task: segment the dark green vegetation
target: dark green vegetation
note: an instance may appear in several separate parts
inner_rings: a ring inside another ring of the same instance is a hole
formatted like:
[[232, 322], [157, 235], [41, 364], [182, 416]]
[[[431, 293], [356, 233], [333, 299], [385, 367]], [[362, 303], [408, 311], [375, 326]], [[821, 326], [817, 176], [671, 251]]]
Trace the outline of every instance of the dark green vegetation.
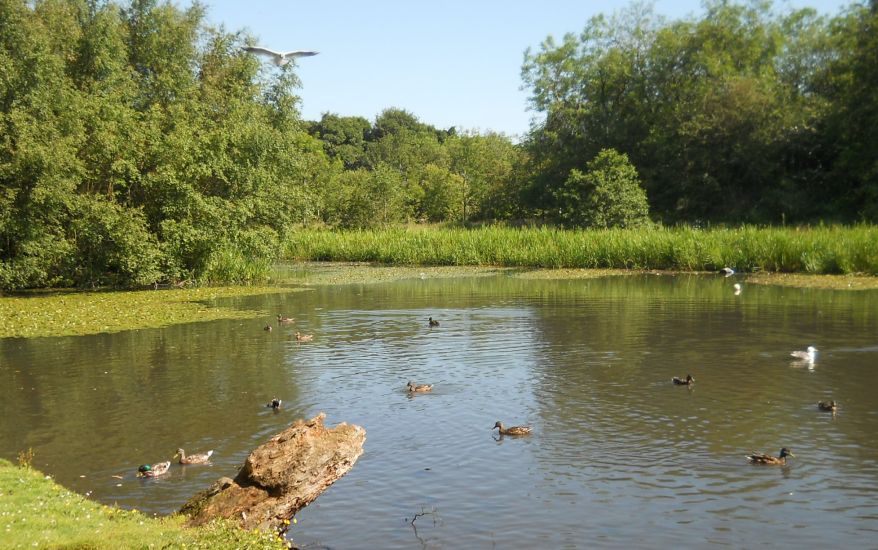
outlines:
[[[614, 17], [596, 17], [578, 34], [548, 40], [526, 55], [522, 73], [535, 111], [544, 115], [518, 145], [505, 136], [434, 128], [401, 109], [387, 109], [373, 120], [327, 114], [314, 123], [300, 120], [294, 66], [266, 69], [239, 48], [255, 38], [206, 26], [203, 5], [183, 9], [153, 0], [118, 3], [99, 0], [0, 0], [0, 290], [62, 286], [138, 286], [160, 281], [252, 281], [264, 276], [301, 227], [365, 228], [415, 222], [483, 223], [529, 221], [575, 227], [632, 227], [647, 223], [857, 223], [878, 221], [878, 32], [878, 0], [855, 4], [829, 19], [811, 10], [775, 12], [770, 3], [738, 4], [709, 0], [700, 19], [664, 21], [640, 5]], [[806, 260], [783, 262], [785, 269], [810, 269]], [[831, 259], [828, 271], [860, 270]]]
[[570, 173], [607, 147], [626, 153], [643, 180], [653, 217], [664, 221], [809, 222], [817, 219], [845, 221], [878, 220], [878, 161], [873, 153], [878, 147], [878, 2], [854, 4], [832, 19], [808, 9], [777, 13], [770, 2], [735, 3], [707, 0], [701, 19], [665, 21], [640, 5], [611, 18], [595, 17], [578, 35], [568, 34], [559, 42], [549, 37], [538, 50], [527, 53], [522, 76], [531, 90], [532, 106], [547, 116], [528, 139], [531, 158], [529, 206], [551, 210], [558, 206], [557, 192]]
[[806, 229], [760, 228], [747, 226], [735, 229], [700, 230], [689, 228], [604, 229], [600, 230], [521, 229], [492, 227], [475, 231], [463, 229], [407, 229], [332, 231], [304, 230], [297, 232], [287, 244], [288, 259], [332, 261], [362, 261], [395, 264], [499, 266], [516, 267], [653, 269], [700, 271], [716, 271], [728, 265], [739, 271], [801, 272], [812, 274], [878, 274], [878, 226], [824, 227]]
[[231, 523], [215, 522], [200, 528], [185, 528], [183, 517], [151, 518], [135, 510], [128, 511], [99, 504], [67, 490], [54, 482], [50, 477], [25, 465], [17, 467], [6, 461], [0, 459], [0, 515], [4, 522], [3, 548], [17, 548], [21, 547], [98, 549], [105, 548], [188, 548], [203, 549], [226, 548], [271, 549], [287, 548], [276, 534], [241, 530]]

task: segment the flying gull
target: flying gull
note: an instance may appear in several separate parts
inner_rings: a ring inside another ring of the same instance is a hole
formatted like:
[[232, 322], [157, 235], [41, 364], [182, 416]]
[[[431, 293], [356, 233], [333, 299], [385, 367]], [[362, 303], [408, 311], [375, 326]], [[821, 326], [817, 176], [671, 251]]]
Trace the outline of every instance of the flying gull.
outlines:
[[257, 46], [248, 46], [241, 48], [245, 51], [258, 55], [264, 56], [273, 59], [274, 63], [279, 66], [284, 66], [293, 58], [305, 57], [317, 55], [320, 52], [314, 51], [300, 50], [284, 52], [280, 52]]

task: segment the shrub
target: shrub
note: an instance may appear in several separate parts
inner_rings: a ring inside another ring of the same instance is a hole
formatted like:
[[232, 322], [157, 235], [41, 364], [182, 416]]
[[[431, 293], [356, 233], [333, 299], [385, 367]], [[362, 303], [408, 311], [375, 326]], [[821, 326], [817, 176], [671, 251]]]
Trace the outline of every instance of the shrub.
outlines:
[[603, 149], [588, 165], [585, 173], [575, 169], [571, 170], [569, 176], [557, 195], [562, 221], [573, 226], [600, 228], [619, 228], [643, 226], [649, 223], [647, 198], [635, 168], [629, 161], [627, 155], [619, 153], [613, 149]]

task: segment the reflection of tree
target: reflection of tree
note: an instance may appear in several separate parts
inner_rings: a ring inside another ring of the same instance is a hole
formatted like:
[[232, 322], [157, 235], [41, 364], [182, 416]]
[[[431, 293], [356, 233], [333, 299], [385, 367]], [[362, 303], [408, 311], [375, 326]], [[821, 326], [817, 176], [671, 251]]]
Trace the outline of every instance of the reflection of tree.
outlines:
[[[818, 338], [831, 339], [843, 334], [846, 342], [874, 345], [868, 336], [875, 333], [877, 297], [860, 294], [751, 287], [744, 300], [734, 294], [728, 281], [694, 276], [658, 277], [633, 277], [551, 283], [541, 286], [544, 302], [533, 319], [542, 346], [534, 368], [536, 402], [543, 408], [544, 430], [574, 436], [589, 441], [599, 460], [620, 460], [618, 454], [643, 457], [646, 447], [659, 446], [657, 455], [695, 452], [696, 460], [738, 444], [744, 447], [777, 441], [777, 445], [800, 430], [801, 418], [795, 413], [817, 401], [813, 389], [819, 381], [804, 385], [796, 378], [809, 373], [787, 368], [789, 351]], [[831, 378], [847, 394], [861, 394], [864, 403], [875, 401], [863, 393], [863, 379]], [[697, 380], [691, 391], [671, 386], [670, 377], [692, 374]], [[848, 425], [844, 437], [870, 447], [860, 431]], [[543, 444], [543, 456], [554, 452]], [[601, 455], [602, 451], [614, 453], [616, 458]]]
[[[35, 447], [38, 466], [54, 474], [64, 483], [95, 466], [123, 472], [153, 456], [171, 455], [178, 446], [234, 438], [252, 438], [259, 430], [258, 413], [276, 392], [282, 392], [284, 399], [294, 401], [299, 381], [290, 376], [282, 330], [270, 335], [261, 330], [261, 323], [236, 320], [188, 324], [159, 329], [67, 338], [18, 340], [14, 346], [0, 341], [0, 354], [20, 372], [0, 369], [4, 418], [16, 418], [15, 424], [4, 422], [0, 428], [0, 450], [5, 458], [22, 448]], [[74, 462], [80, 470], [66, 471]]]
[[441, 520], [434, 505], [429, 511], [422, 506], [421, 512], [414, 514], [411, 520], [406, 519], [412, 527], [415, 536], [418, 540], [423, 548], [427, 548], [427, 541], [419, 535], [416, 524], [416, 521], [422, 517], [431, 515], [434, 528], [437, 524], [441, 524]]

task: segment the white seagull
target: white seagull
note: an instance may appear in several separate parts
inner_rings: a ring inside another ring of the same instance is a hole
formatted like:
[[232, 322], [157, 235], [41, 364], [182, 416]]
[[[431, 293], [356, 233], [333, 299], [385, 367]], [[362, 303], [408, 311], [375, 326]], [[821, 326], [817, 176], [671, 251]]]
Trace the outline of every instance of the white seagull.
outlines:
[[817, 350], [814, 346], [808, 346], [807, 351], [794, 351], [790, 353], [791, 356], [797, 359], [813, 363], [815, 359]]
[[247, 46], [242, 48], [242, 50], [251, 53], [272, 58], [275, 64], [279, 66], [285, 66], [292, 58], [307, 57], [316, 55], [320, 52], [314, 51], [300, 50], [284, 52], [280, 52], [257, 46]]

